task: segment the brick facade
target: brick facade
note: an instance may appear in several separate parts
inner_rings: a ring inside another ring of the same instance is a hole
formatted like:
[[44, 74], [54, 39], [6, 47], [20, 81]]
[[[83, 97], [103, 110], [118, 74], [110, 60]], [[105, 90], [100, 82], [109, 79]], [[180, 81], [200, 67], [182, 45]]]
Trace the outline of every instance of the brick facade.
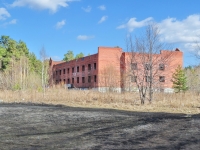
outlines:
[[[104, 91], [110, 89], [114, 89], [121, 92], [121, 89], [126, 89], [131, 87], [135, 87], [135, 84], [133, 80], [133, 74], [130, 80], [129, 77], [132, 71], [131, 72], [132, 67], [137, 66], [137, 70], [142, 70], [142, 66], [144, 69], [144, 62], [140, 63], [139, 59], [141, 54], [137, 53], [133, 53], [123, 52], [121, 48], [102, 47], [98, 47], [98, 53], [93, 55], [88, 56], [67, 62], [61, 61], [54, 61], [50, 58], [50, 68], [49, 72], [50, 76], [50, 85], [62, 83], [67, 84], [71, 84], [77, 88], [93, 88]], [[161, 49], [160, 54], [153, 54], [154, 66], [155, 68], [159, 68], [154, 71], [157, 76], [155, 78], [155, 82], [160, 84], [156, 84], [157, 88], [161, 87], [165, 89], [172, 88], [172, 84], [171, 79], [173, 73], [179, 64], [181, 67], [183, 64], [183, 53], [178, 49], [174, 51], [162, 50]], [[134, 63], [133, 59], [133, 55], [136, 56], [134, 60], [136, 61]], [[164, 58], [168, 61], [163, 62]]]

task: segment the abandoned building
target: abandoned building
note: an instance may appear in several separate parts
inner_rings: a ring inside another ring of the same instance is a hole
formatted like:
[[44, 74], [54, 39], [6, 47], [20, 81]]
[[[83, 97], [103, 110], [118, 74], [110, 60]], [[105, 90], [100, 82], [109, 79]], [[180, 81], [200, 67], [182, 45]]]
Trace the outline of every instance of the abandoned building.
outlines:
[[172, 75], [178, 65], [183, 66], [183, 53], [178, 49], [172, 51], [168, 50], [160, 50], [160, 53], [152, 55], [151, 62], [149, 64], [149, 55], [145, 54], [128, 52], [123, 52], [121, 48], [117, 47], [98, 47], [98, 53], [92, 55], [77, 59], [72, 60], [67, 62], [65, 61], [53, 61], [51, 58], [49, 63], [50, 67], [50, 85], [59, 84], [63, 84], [77, 88], [96, 89], [94, 90], [103, 91], [112, 90], [120, 92], [123, 90], [137, 90], [136, 82], [144, 82], [148, 83], [150, 79], [148, 73], [150, 69], [153, 75], [152, 76], [154, 84], [153, 83], [154, 88], [168, 92], [172, 91]]

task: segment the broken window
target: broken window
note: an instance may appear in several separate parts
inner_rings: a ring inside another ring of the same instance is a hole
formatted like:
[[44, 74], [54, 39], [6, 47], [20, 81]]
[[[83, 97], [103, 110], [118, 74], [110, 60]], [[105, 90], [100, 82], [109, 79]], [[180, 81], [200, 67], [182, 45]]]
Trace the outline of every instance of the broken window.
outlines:
[[63, 74], [65, 74], [65, 69], [63, 69]]
[[137, 70], [137, 63], [131, 63], [131, 70]]
[[77, 83], [79, 83], [79, 77], [77, 77]]
[[159, 70], [165, 70], [165, 65], [163, 64], [159, 64]]
[[165, 82], [165, 76], [159, 76], [159, 81], [161, 82]]
[[82, 71], [85, 71], [85, 66], [83, 64], [82, 68]]
[[145, 80], [146, 82], [150, 82], [151, 80], [150, 76], [145, 76]]
[[145, 70], [150, 70], [150, 65], [151, 64], [147, 63], [145, 65]]
[[82, 83], [85, 83], [85, 77], [82, 77]]
[[70, 79], [68, 77], [67, 83], [70, 84]]
[[67, 71], [68, 75], [70, 71], [70, 68], [68, 68]]
[[77, 66], [77, 72], [79, 72], [79, 66]]
[[60, 76], [62, 71], [63, 70], [60, 70]]
[[72, 69], [72, 73], [74, 73], [74, 66]]
[[88, 71], [92, 70], [91, 69], [91, 64], [88, 64]]
[[137, 80], [137, 76], [131, 76], [131, 82], [136, 82]]
[[94, 70], [96, 70], [96, 63], [94, 63]]
[[88, 83], [92, 82], [91, 81], [91, 76], [88, 76]]

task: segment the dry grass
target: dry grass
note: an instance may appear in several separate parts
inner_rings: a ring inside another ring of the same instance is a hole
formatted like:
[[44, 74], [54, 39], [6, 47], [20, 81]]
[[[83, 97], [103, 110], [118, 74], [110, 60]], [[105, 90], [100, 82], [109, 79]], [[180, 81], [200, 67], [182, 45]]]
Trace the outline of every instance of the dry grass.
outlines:
[[200, 95], [194, 93], [176, 94], [172, 94], [156, 93], [153, 100], [152, 104], [147, 103], [144, 105], [140, 105], [140, 101], [137, 93], [125, 93], [121, 94], [117, 93], [101, 93], [94, 91], [67, 90], [62, 88], [51, 88], [46, 91], [45, 95], [41, 92], [33, 90], [21, 91], [0, 91], [0, 100], [6, 103], [11, 103], [15, 102], [17, 103], [21, 102], [25, 103], [29, 102], [34, 103], [42, 103], [58, 105], [63, 105], [75, 107], [80, 107], [103, 108], [108, 108], [126, 110], [134, 111], [157, 112], [183, 113], [190, 114], [195, 114], [200, 113]]

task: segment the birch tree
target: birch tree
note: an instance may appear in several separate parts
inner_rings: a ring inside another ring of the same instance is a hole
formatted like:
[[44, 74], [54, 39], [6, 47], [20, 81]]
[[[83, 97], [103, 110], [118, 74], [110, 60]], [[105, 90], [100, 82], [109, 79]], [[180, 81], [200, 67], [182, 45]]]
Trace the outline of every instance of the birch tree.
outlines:
[[166, 43], [162, 43], [160, 35], [158, 26], [155, 24], [149, 24], [146, 28], [146, 29], [143, 35], [139, 37], [135, 37], [133, 41], [131, 35], [130, 37], [127, 41], [127, 51], [131, 53], [129, 61], [130, 66], [128, 71], [127, 76], [131, 78], [130, 80], [135, 83], [136, 86], [140, 96], [141, 104], [144, 104], [146, 99], [148, 99], [150, 103], [152, 102], [153, 98], [153, 94], [154, 90], [160, 86], [161, 86], [159, 80], [165, 80], [164, 78], [162, 79], [163, 78], [157, 79], [160, 77], [159, 74], [160, 70], [165, 69], [166, 64], [170, 57], [171, 53], [167, 53], [163, 58], [159, 55], [161, 50], [168, 49], [169, 47]]

